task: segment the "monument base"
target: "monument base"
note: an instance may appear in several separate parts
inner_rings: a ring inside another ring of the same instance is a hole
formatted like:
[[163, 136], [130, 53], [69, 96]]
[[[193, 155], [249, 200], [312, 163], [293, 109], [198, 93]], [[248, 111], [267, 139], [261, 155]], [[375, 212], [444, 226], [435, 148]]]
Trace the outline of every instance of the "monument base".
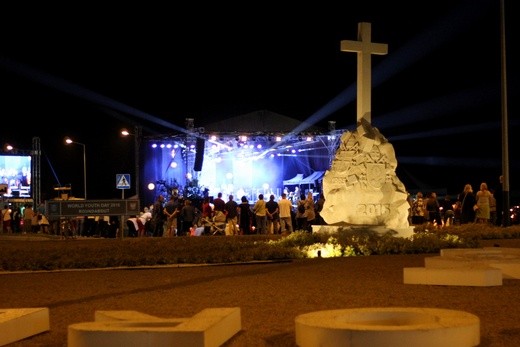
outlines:
[[346, 224], [322, 225], [312, 225], [312, 233], [336, 233], [340, 230], [368, 231], [372, 231], [377, 233], [381, 235], [390, 232], [394, 232], [396, 237], [401, 237], [406, 238], [411, 237], [414, 233], [414, 226], [411, 226], [403, 228], [390, 228], [386, 226], [378, 225], [353, 225], [344, 223]]

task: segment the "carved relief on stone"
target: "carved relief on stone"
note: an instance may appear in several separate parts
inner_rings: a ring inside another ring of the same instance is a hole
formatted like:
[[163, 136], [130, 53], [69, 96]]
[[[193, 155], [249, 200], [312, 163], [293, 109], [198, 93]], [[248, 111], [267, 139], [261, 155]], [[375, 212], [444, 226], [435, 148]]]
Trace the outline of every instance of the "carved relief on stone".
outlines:
[[395, 173], [397, 162], [393, 147], [379, 131], [366, 122], [362, 122], [355, 132], [347, 132], [342, 135], [341, 141], [330, 169], [325, 174], [323, 181], [323, 192], [325, 196], [325, 204], [321, 214], [328, 224], [334, 224], [343, 223], [359, 225], [382, 225], [393, 228], [404, 228], [409, 226], [408, 219], [408, 206], [406, 189]]

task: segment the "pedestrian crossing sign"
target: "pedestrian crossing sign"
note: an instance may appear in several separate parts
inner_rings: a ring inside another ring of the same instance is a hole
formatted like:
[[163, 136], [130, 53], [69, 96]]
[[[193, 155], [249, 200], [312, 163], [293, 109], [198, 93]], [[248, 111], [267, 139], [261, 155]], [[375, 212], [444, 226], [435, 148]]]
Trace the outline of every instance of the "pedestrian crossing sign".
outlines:
[[130, 189], [130, 174], [117, 174], [116, 177], [116, 188], [119, 189]]

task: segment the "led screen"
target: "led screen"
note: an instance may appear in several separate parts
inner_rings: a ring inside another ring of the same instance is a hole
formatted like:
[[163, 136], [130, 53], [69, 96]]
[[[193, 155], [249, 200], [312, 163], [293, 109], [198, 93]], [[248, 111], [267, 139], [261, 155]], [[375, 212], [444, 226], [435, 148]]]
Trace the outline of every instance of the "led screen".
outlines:
[[31, 198], [31, 156], [9, 155], [0, 155], [0, 183], [4, 187], [6, 187], [4, 197], [25, 198]]

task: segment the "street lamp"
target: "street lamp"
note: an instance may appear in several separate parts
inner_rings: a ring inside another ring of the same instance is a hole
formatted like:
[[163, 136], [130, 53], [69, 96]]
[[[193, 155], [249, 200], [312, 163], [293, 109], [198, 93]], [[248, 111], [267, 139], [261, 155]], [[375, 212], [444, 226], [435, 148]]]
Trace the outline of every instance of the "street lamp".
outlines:
[[142, 131], [140, 126], [135, 126], [134, 133], [130, 133], [127, 129], [121, 129], [121, 135], [128, 136], [132, 135], [134, 136], [135, 164], [135, 194], [138, 200], [140, 195], [140, 168], [140, 157], [139, 159], [140, 153], [140, 145], [141, 135]]
[[87, 200], [87, 188], [86, 169], [86, 148], [85, 144], [73, 141], [70, 137], [65, 137], [65, 142], [67, 145], [70, 144], [74, 144], [81, 145], [83, 148], [83, 156], [84, 170], [83, 174], [84, 182], [84, 199]]

